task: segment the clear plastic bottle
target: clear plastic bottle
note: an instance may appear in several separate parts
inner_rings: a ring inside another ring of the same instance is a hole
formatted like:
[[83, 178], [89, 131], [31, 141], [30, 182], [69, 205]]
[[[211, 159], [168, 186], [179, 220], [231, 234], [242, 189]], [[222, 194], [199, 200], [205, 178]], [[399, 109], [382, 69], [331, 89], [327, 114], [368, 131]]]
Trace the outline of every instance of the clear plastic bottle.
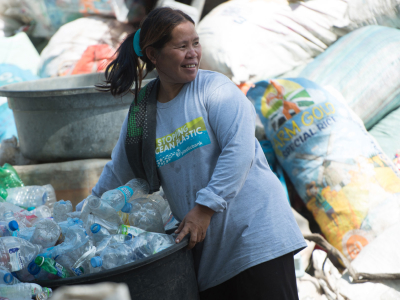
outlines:
[[11, 237], [2, 237], [0, 240], [0, 265], [6, 268], [12, 272], [18, 271], [26, 267], [28, 263], [34, 259], [40, 252], [42, 248], [38, 245], [29, 242], [23, 239], [16, 237], [9, 236]]
[[8, 220], [6, 221], [0, 221], [0, 237], [4, 236], [8, 236], [17, 235], [18, 230], [19, 228], [18, 223], [14, 220], [8, 221]]
[[148, 199], [145, 201], [133, 204], [130, 212], [129, 213], [129, 225], [151, 232], [165, 233], [163, 220], [161, 215], [158, 209], [158, 205], [153, 203], [148, 202]]
[[133, 262], [133, 249], [129, 241], [123, 243], [117, 244], [113, 244], [108, 246], [101, 252], [100, 256], [96, 256], [91, 258], [90, 262], [93, 268], [97, 268], [101, 267], [103, 269], [112, 269], [116, 267], [121, 266]]
[[85, 199], [86, 200], [81, 212], [81, 218], [85, 224], [87, 221], [87, 219], [90, 214], [94, 215], [98, 217], [111, 223], [115, 223], [119, 225], [123, 223], [120, 216], [119, 216], [117, 211], [116, 211], [105, 201], [92, 195]]
[[35, 244], [37, 244], [43, 247], [44, 248], [48, 248], [54, 246], [60, 237], [61, 232], [61, 228], [60, 227], [57, 223], [50, 219], [42, 219], [35, 224], [35, 230], [32, 237], [30, 241]]
[[120, 225], [118, 232], [118, 234], [121, 234], [126, 235], [131, 234], [134, 238], [140, 234], [145, 232], [145, 231], [139, 228], [132, 226], [124, 225]]
[[7, 189], [8, 195], [6, 200], [11, 203], [24, 208], [33, 207], [37, 207], [45, 204], [49, 199], [51, 195], [48, 194], [48, 188], [45, 186], [25, 186], [23, 187], [18, 187]]
[[161, 234], [149, 232], [144, 233], [140, 234], [132, 241], [132, 246], [134, 250], [133, 253], [133, 260], [135, 261], [143, 258], [157, 253], [175, 244], [173, 237], [165, 234]]
[[105, 201], [109, 203], [116, 211], [120, 211], [125, 205], [129, 201], [133, 198], [140, 197], [148, 194], [149, 188], [148, 184], [145, 180], [136, 178], [131, 180], [123, 186], [117, 188], [113, 190], [108, 191], [103, 194], [101, 198]]
[[71, 202], [69, 200], [65, 201], [64, 200], [60, 200], [54, 204], [53, 211], [53, 217], [54, 219], [57, 223], [62, 222], [67, 220], [68, 218], [67, 214], [71, 212], [73, 210]]
[[35, 227], [25, 227], [27, 228], [22, 228], [16, 232], [16, 236], [23, 239], [27, 241], [30, 241], [32, 237], [35, 230]]
[[43, 270], [33, 261], [31, 262], [30, 262], [27, 268], [27, 270], [35, 279], [40, 280], [49, 280], [49, 273]]
[[123, 243], [132, 239], [134, 237], [130, 234], [125, 235], [121, 234], [117, 234], [113, 235], [110, 235], [104, 238], [101, 242], [96, 245], [96, 256], [99, 256], [102, 251], [109, 245], [121, 243]]
[[42, 256], [37, 256], [34, 261], [35, 263], [45, 271], [52, 274], [59, 276], [61, 278], [66, 278], [70, 277], [70, 272], [64, 267], [51, 258], [46, 258]]
[[106, 237], [110, 235], [109, 231], [105, 228], [100, 225], [101, 224], [93, 223], [90, 228], [93, 235], [93, 239], [95, 240], [96, 244], [100, 242]]
[[41, 219], [48, 218], [52, 217], [52, 213], [50, 208], [49, 207], [45, 205], [40, 205], [42, 206], [37, 207], [33, 210], [30, 212], [34, 215], [38, 217], [37, 218]]
[[14, 277], [9, 270], [3, 267], [0, 267], [0, 284], [12, 284], [14, 280]]
[[110, 234], [114, 234], [118, 233], [119, 227], [122, 223], [122, 221], [120, 217], [118, 215], [118, 217], [120, 221], [118, 222], [114, 222], [107, 220], [109, 219], [104, 219], [92, 214], [89, 214], [86, 221], [85, 226], [86, 232], [91, 235], [92, 235], [92, 233], [90, 229], [91, 226], [96, 223], [100, 225], [109, 231]]
[[8, 298], [11, 300], [25, 300], [32, 299], [32, 297], [36, 296], [42, 292], [43, 290], [39, 285], [32, 283], [18, 283], [20, 284], [10, 285], [0, 285], [0, 295], [3, 297]]

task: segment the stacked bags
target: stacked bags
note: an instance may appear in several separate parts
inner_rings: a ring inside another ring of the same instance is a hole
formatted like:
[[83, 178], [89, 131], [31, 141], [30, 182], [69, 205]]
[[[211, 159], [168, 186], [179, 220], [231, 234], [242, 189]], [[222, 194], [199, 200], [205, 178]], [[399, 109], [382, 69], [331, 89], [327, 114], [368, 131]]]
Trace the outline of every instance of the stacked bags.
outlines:
[[355, 259], [363, 248], [387, 230], [400, 222], [400, 185], [399, 170], [394, 165], [392, 155], [387, 156], [373, 137], [366, 131], [364, 124], [376, 135], [383, 134], [384, 128], [398, 123], [400, 100], [400, 84], [398, 80], [400, 73], [400, 30], [378, 26], [368, 26], [357, 30], [343, 37], [304, 69], [298, 78], [278, 79], [258, 82], [248, 91], [247, 96], [254, 104], [264, 126], [267, 137], [272, 143], [278, 159], [293, 183], [297, 191], [316, 220], [329, 242], [351, 259]]
[[298, 78], [294, 79], [279, 79], [259, 82], [246, 94], [253, 103], [264, 125], [267, 137], [272, 143], [279, 162], [284, 168], [299, 194], [314, 217], [329, 242], [351, 259], [356, 258], [360, 251], [386, 229], [400, 221], [400, 179], [394, 166], [366, 130], [359, 119], [346, 104], [339, 93], [333, 89], [328, 90], [306, 79]]

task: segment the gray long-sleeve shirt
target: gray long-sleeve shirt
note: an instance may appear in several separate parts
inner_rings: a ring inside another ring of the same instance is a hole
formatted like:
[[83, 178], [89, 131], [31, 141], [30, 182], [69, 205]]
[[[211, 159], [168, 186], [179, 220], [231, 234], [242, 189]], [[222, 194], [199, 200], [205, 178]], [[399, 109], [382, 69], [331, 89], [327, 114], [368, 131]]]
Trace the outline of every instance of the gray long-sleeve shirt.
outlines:
[[[296, 223], [280, 182], [270, 169], [260, 146], [254, 135], [255, 131], [255, 109], [241, 91], [225, 76], [215, 72], [200, 70], [195, 80], [185, 85], [177, 96], [168, 103], [157, 103], [156, 150], [156, 160], [161, 183], [175, 217], [180, 221], [197, 203], [207, 206], [216, 212], [213, 216], [204, 242], [195, 246], [194, 255], [200, 292], [229, 279], [250, 267], [300, 249], [307, 246]], [[127, 117], [123, 124], [119, 140], [112, 154], [112, 160], [106, 165], [100, 178], [92, 193], [99, 196], [106, 191], [121, 186], [134, 177], [129, 165], [124, 144], [127, 130]]]

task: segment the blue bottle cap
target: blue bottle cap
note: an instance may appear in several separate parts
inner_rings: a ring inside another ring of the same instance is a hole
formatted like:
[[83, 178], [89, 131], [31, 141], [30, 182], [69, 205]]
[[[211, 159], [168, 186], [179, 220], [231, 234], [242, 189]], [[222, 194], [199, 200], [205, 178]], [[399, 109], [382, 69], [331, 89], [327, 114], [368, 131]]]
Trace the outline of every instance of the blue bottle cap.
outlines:
[[132, 204], [128, 202], [127, 202], [121, 210], [121, 211], [125, 213], [129, 213], [130, 212], [132, 208]]
[[28, 206], [27, 211], [31, 211], [35, 209], [37, 207], [31, 206], [33, 207], [29, 207]]
[[18, 230], [19, 228], [19, 227], [18, 223], [14, 220], [13, 220], [9, 222], [9, 229], [12, 231]]
[[65, 204], [67, 203], [63, 200], [58, 201], [59, 204]]
[[125, 238], [125, 242], [126, 241], [133, 239], [133, 235], [130, 233], [128, 233]]
[[100, 225], [96, 223], [92, 224], [90, 228], [92, 233], [94, 234], [100, 231], [101, 229], [101, 225]]
[[103, 263], [102, 258], [98, 256], [96, 256], [92, 258], [91, 259], [90, 261], [93, 268], [101, 267]]
[[40, 272], [41, 268], [33, 261], [28, 265], [27, 269], [30, 274], [34, 276], [36, 275]]
[[14, 277], [13, 276], [11, 273], [6, 273], [3, 278], [4, 282], [7, 284], [11, 283], [12, 282]]

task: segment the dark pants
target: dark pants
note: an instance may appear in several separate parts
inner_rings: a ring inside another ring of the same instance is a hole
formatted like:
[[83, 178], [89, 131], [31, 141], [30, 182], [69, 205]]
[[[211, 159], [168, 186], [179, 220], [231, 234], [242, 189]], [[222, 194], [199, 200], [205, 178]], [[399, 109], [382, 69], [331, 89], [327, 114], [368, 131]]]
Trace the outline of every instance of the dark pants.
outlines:
[[285, 255], [249, 268], [230, 279], [214, 287], [208, 289], [200, 293], [200, 300], [233, 300], [237, 299], [244, 300], [250, 299], [255, 300], [298, 300], [293, 253], [290, 253]]

